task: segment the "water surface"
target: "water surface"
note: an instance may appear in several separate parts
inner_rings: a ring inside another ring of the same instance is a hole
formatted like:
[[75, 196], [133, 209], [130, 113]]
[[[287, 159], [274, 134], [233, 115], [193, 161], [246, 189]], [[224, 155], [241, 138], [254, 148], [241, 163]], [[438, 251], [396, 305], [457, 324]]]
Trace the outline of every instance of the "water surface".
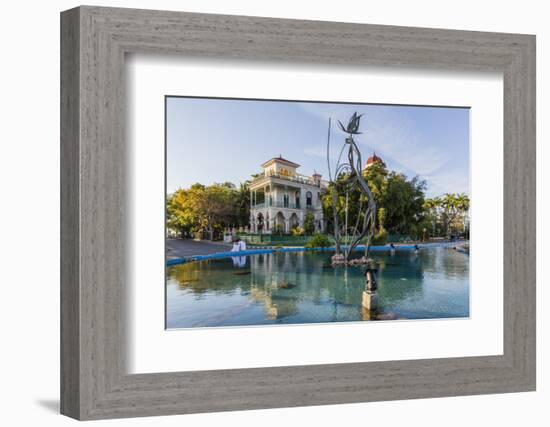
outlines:
[[358, 321], [366, 320], [452, 318], [469, 316], [469, 255], [444, 247], [421, 249], [419, 254], [398, 251], [395, 255], [375, 253], [371, 256], [379, 268], [378, 277], [379, 311], [375, 314], [366, 312], [361, 306], [362, 292], [365, 286], [364, 267], [329, 267], [331, 252], [286, 252], [201, 261], [168, 267], [166, 288], [167, 328], [178, 328], [255, 325]]

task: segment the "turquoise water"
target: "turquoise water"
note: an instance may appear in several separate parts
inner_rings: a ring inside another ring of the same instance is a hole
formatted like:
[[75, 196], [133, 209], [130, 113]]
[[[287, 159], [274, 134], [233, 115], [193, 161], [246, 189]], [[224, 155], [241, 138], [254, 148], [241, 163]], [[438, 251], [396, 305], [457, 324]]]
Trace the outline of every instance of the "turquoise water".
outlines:
[[378, 281], [379, 308], [377, 313], [368, 313], [361, 307], [362, 295], [365, 286], [364, 267], [329, 267], [331, 252], [294, 252], [266, 254], [202, 261], [167, 267], [166, 318], [167, 328], [176, 328], [334, 322], [373, 320], [446, 318], [469, 317], [469, 255], [447, 248], [439, 247], [421, 250], [419, 254], [398, 251], [395, 255], [375, 253], [371, 255], [379, 269]]

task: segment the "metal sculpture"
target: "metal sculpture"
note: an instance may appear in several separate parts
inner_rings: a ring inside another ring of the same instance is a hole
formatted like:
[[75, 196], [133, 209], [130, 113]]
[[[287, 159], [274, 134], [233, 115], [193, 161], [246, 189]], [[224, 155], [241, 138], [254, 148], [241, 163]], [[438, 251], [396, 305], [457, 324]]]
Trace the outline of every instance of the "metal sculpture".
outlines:
[[[345, 140], [339, 152], [333, 175], [331, 171], [330, 146], [330, 139], [331, 119], [329, 119], [329, 128], [327, 142], [327, 157], [329, 178], [332, 189], [332, 202], [336, 253], [333, 259], [333, 263], [343, 263], [348, 264], [350, 260], [350, 255], [361, 241], [365, 239], [365, 252], [364, 261], [368, 263], [368, 254], [370, 243], [375, 231], [376, 205], [372, 194], [362, 173], [362, 161], [361, 154], [354, 140], [354, 135], [361, 134], [359, 128], [362, 115], [355, 112], [350, 119], [346, 127], [338, 120], [339, 128], [348, 135]], [[350, 192], [356, 189], [360, 191], [359, 207], [355, 225], [350, 228], [348, 223], [349, 197]], [[341, 235], [341, 229], [337, 206], [341, 196], [345, 196], [345, 217], [343, 227], [345, 235], [345, 244], [342, 252]], [[347, 147], [347, 161], [342, 157]]]

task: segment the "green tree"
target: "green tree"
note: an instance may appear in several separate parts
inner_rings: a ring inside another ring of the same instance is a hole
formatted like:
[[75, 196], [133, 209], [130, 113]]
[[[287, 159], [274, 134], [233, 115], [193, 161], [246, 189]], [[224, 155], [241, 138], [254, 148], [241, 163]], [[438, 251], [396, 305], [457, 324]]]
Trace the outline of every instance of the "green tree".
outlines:
[[461, 214], [461, 223], [462, 231], [466, 233], [466, 228], [467, 212], [469, 211], [470, 205], [470, 200], [468, 196], [464, 193], [461, 193], [456, 195], [458, 208], [460, 210]]
[[188, 189], [179, 189], [167, 198], [167, 226], [182, 233], [194, 231], [206, 231], [210, 239], [214, 238], [215, 231], [219, 231], [224, 227], [235, 225], [239, 219], [239, 192], [230, 186], [216, 184], [207, 187], [200, 184], [194, 184]]
[[390, 172], [387, 177], [384, 190], [381, 195], [379, 209], [384, 207], [385, 213], [384, 227], [390, 232], [404, 234], [415, 234], [417, 231], [417, 226], [423, 219], [424, 192], [426, 188], [426, 182], [416, 177], [409, 180], [403, 173]]
[[236, 221], [236, 199], [234, 190], [224, 186], [214, 185], [205, 188], [205, 197], [201, 199], [201, 203], [199, 210], [205, 221], [205, 227], [209, 235], [210, 240], [213, 240], [215, 230], [230, 225]]
[[236, 189], [236, 185], [228, 181], [225, 182], [219, 183], [215, 183], [213, 184], [214, 186], [223, 187], [231, 189]]
[[431, 227], [431, 235], [436, 237], [436, 227], [438, 219], [438, 212], [441, 205], [441, 200], [438, 196], [433, 198], [429, 198], [425, 200], [424, 204], [425, 216], [429, 219]]
[[315, 233], [305, 245], [306, 248], [310, 248], [329, 247], [331, 246], [331, 242], [328, 237], [327, 235], [319, 233]]
[[386, 216], [386, 209], [383, 207], [379, 207], [381, 208], [378, 208], [377, 218], [378, 220], [378, 225], [380, 229], [383, 229], [384, 227]]
[[179, 189], [169, 196], [166, 203], [166, 223], [168, 229], [173, 230], [183, 237], [186, 234], [190, 233], [195, 225], [196, 218], [194, 218], [192, 210], [190, 206], [187, 202], [187, 190]]
[[[339, 227], [342, 234], [346, 234], [345, 224], [348, 223], [348, 232], [352, 233], [353, 228], [359, 224], [363, 219], [364, 213], [360, 215], [360, 206], [365, 206], [366, 201], [360, 190], [357, 188], [348, 189], [346, 198], [346, 189], [342, 183], [345, 179], [346, 175], [342, 174], [335, 182], [330, 184], [322, 198], [323, 209], [326, 220], [327, 231], [333, 234], [334, 228], [334, 222], [333, 211], [334, 199], [336, 202], [336, 210], [338, 218]], [[346, 207], [347, 209], [347, 222], [346, 219]]]
[[[375, 198], [377, 209], [378, 229], [396, 233], [417, 235], [420, 223], [424, 220], [424, 192], [427, 184], [417, 177], [409, 179], [403, 174], [387, 170], [382, 163], [374, 163], [363, 172], [370, 189]], [[339, 187], [340, 178], [334, 185], [330, 185], [323, 199], [328, 228], [332, 231], [333, 223], [332, 219], [333, 191], [340, 195], [336, 198], [338, 219], [341, 225], [346, 223], [345, 218], [346, 204], [345, 189]], [[348, 233], [352, 234], [353, 227], [364, 218], [359, 217], [359, 206], [365, 202], [362, 195], [358, 189], [351, 189], [348, 193], [347, 203], [348, 211]], [[345, 233], [345, 227], [341, 226], [342, 232]]]
[[205, 219], [201, 208], [204, 204], [203, 200], [205, 196], [206, 187], [198, 183], [193, 185], [188, 189], [179, 189], [168, 197], [166, 206], [167, 220], [167, 224], [168, 228], [178, 231], [181, 235], [202, 229], [205, 225]]
[[388, 171], [384, 163], [378, 162], [374, 162], [368, 167], [363, 170], [363, 175], [368, 184], [377, 204], [378, 205], [381, 203], [383, 195], [386, 189], [387, 183]]
[[236, 226], [241, 227], [247, 226], [249, 223], [250, 201], [250, 192], [249, 187], [250, 181], [246, 181], [240, 184], [238, 191], [236, 196], [237, 214]]
[[458, 230], [465, 231], [466, 214], [470, 206], [470, 201], [468, 196], [464, 193], [458, 193], [456, 194], [448, 193], [441, 196], [425, 200], [424, 207], [427, 216], [431, 219], [432, 235], [437, 235], [438, 228], [442, 234], [448, 236], [454, 230]]
[[314, 219], [314, 215], [310, 212], [309, 212], [305, 215], [304, 222], [304, 227], [305, 234], [310, 235], [315, 231]]
[[441, 211], [441, 219], [446, 235], [450, 234], [453, 223], [461, 216], [463, 217], [469, 208], [470, 204], [468, 196], [464, 193], [458, 194], [454, 194], [446, 193], [441, 199], [440, 207]]

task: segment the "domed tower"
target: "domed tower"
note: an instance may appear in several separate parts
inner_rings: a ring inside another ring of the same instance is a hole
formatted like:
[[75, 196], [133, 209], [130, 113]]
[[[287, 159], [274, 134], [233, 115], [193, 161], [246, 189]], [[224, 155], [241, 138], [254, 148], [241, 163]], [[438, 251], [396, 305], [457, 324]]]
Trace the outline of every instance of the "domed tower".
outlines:
[[383, 167], [387, 167], [382, 159], [383, 158], [378, 157], [374, 151], [373, 154], [373, 155], [368, 158], [365, 164], [364, 169], [365, 170], [375, 163], [380, 163]]
[[312, 176], [313, 181], [315, 184], [316, 185], [320, 187], [321, 185], [321, 181], [322, 175], [314, 171], [314, 174]]

